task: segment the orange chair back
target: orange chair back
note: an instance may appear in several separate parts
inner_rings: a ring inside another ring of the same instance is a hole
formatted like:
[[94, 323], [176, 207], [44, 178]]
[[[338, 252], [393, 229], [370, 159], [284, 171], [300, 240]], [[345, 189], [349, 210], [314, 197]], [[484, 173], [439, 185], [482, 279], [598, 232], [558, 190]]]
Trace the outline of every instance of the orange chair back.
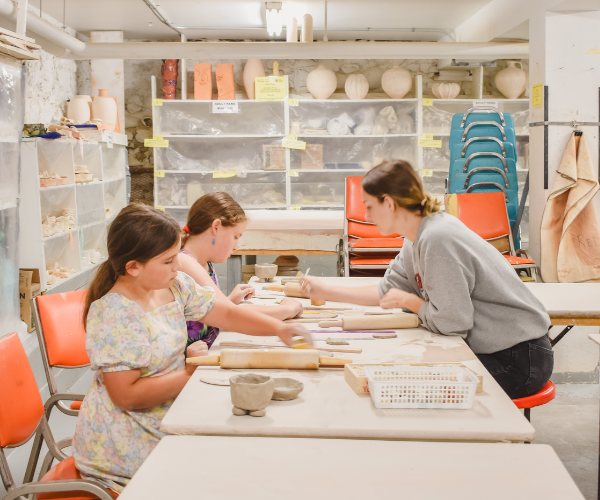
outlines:
[[39, 296], [36, 299], [41, 325], [49, 362], [51, 366], [63, 366], [72, 367], [86, 365], [90, 363], [85, 347], [86, 336], [82, 320], [82, 316], [87, 290], [79, 290], [70, 292]]
[[396, 238], [401, 236], [397, 234], [387, 235], [381, 235], [376, 226], [365, 220], [366, 206], [362, 201], [361, 194], [362, 189], [361, 184], [363, 176], [351, 176], [346, 178], [346, 202], [345, 215], [348, 222], [348, 235], [360, 238]]
[[4, 447], [16, 445], [23, 442], [34, 433], [44, 413], [44, 406], [32, 371], [25, 352], [17, 334], [13, 333], [0, 339], [0, 446]]

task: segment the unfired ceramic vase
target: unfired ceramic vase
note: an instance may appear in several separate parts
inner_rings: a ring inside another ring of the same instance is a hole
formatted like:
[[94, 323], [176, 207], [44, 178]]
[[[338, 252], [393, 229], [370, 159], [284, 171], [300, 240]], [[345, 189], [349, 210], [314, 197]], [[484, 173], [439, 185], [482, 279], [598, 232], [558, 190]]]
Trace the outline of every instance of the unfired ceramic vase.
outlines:
[[117, 122], [117, 105], [114, 99], [108, 95], [108, 89], [99, 89], [99, 96], [94, 98], [92, 105], [92, 119], [101, 119], [103, 125], [111, 125], [105, 130], [113, 131]]
[[286, 41], [289, 43], [293, 43], [298, 42], [297, 19], [292, 17], [288, 22], [286, 26]]
[[508, 67], [498, 72], [495, 78], [495, 84], [499, 91], [508, 99], [516, 99], [525, 91], [527, 76], [525, 71], [515, 66], [517, 63], [521, 65], [520, 61], [507, 61]]
[[268, 281], [272, 281], [277, 274], [278, 266], [274, 264], [255, 264], [255, 275], [261, 280]]
[[274, 390], [274, 382], [272, 378], [268, 376], [256, 374], [240, 374], [230, 378], [230, 389], [231, 399], [234, 406], [233, 411], [233, 415], [242, 415], [249, 414], [257, 417], [266, 415], [265, 409], [272, 398]]
[[358, 100], [363, 99], [367, 96], [369, 89], [369, 84], [365, 76], [361, 74], [353, 74], [348, 76], [345, 85], [345, 91], [348, 96], [350, 100]]
[[412, 78], [410, 72], [407, 70], [398, 66], [394, 66], [383, 73], [381, 83], [384, 92], [394, 99], [401, 99], [409, 92], [412, 87]]
[[310, 43], [313, 42], [313, 17], [309, 14], [305, 14], [303, 17], [303, 21], [301, 29], [301, 42], [306, 42]]
[[262, 61], [258, 59], [248, 59], [244, 68], [243, 73], [243, 81], [246, 92], [248, 99], [255, 99], [255, 77], [265, 77], [265, 72], [263, 66]]
[[325, 66], [321, 65], [314, 70], [310, 72], [307, 78], [307, 87], [309, 91], [315, 99], [326, 99], [332, 95], [337, 86], [337, 78], [334, 72], [328, 69]]
[[274, 381], [274, 390], [272, 398], [273, 400], [284, 401], [292, 400], [297, 398], [302, 391], [304, 387], [303, 383], [291, 378], [275, 378]]
[[70, 100], [67, 107], [67, 118], [73, 120], [75, 124], [82, 124], [90, 120], [91, 116], [90, 107], [88, 101], [80, 96], [76, 96], [76, 97]]
[[454, 99], [460, 92], [461, 88], [460, 84], [456, 83], [451, 83], [439, 82], [433, 84], [432, 89], [433, 94], [438, 98], [443, 99]]

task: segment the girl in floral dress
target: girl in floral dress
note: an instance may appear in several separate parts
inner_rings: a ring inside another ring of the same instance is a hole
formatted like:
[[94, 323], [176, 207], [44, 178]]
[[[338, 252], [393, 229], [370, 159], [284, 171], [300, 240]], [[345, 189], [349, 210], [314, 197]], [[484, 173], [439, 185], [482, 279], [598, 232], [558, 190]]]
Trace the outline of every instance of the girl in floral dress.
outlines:
[[[73, 441], [75, 463], [83, 477], [98, 480], [119, 494], [165, 433], [160, 432], [160, 422], [193, 373], [195, 366], [185, 364], [185, 351], [188, 339], [186, 321], [202, 321], [209, 325], [252, 334], [268, 332], [279, 337], [289, 346], [294, 335], [304, 336], [310, 343], [310, 334], [299, 325], [289, 325], [251, 310], [235, 307], [231, 302], [217, 299], [213, 288], [200, 286], [181, 270], [178, 258], [180, 247], [180, 230], [175, 220], [162, 212], [146, 206], [131, 205], [122, 210], [110, 227], [108, 238], [108, 260], [100, 266], [88, 292], [83, 317], [87, 332], [86, 347], [95, 375], [91, 386], [82, 404]], [[200, 341], [189, 345], [187, 356], [207, 355], [207, 345]]]
[[[238, 284], [227, 298], [220, 290], [217, 277], [213, 264], [225, 262], [237, 248], [238, 241], [246, 228], [247, 220], [244, 210], [229, 194], [222, 192], [213, 192], [200, 197], [189, 210], [187, 224], [183, 229], [182, 244], [180, 259], [183, 271], [194, 279], [198, 285], [209, 286], [216, 285], [215, 291], [218, 300], [228, 300], [235, 304], [239, 304], [253, 295], [255, 289], [250, 285]], [[243, 305], [243, 307], [283, 320], [295, 317], [303, 312], [302, 303], [286, 297], [278, 307], [254, 305]], [[188, 321], [188, 345], [201, 339], [210, 347], [219, 334], [218, 328], [208, 326], [198, 321]]]

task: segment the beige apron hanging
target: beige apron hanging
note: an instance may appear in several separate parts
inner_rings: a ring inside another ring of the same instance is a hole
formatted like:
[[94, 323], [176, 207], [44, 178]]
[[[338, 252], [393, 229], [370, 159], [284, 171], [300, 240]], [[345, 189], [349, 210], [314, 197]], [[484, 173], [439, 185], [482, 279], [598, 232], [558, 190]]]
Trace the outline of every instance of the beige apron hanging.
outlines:
[[573, 132], [562, 158], [554, 184], [543, 214], [541, 229], [541, 275], [544, 282], [581, 282], [600, 279], [600, 231], [592, 199], [599, 189], [597, 179], [585, 140], [584, 136], [577, 136]]

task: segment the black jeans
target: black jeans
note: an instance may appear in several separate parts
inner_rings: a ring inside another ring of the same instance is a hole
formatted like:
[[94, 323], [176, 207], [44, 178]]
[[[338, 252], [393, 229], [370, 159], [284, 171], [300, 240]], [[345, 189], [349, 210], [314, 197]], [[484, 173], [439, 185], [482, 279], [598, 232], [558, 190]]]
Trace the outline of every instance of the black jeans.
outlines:
[[532, 395], [540, 391], [552, 375], [554, 361], [552, 347], [547, 334], [542, 337], [530, 341], [526, 341], [504, 350], [489, 354], [476, 354], [481, 362], [512, 400]]

